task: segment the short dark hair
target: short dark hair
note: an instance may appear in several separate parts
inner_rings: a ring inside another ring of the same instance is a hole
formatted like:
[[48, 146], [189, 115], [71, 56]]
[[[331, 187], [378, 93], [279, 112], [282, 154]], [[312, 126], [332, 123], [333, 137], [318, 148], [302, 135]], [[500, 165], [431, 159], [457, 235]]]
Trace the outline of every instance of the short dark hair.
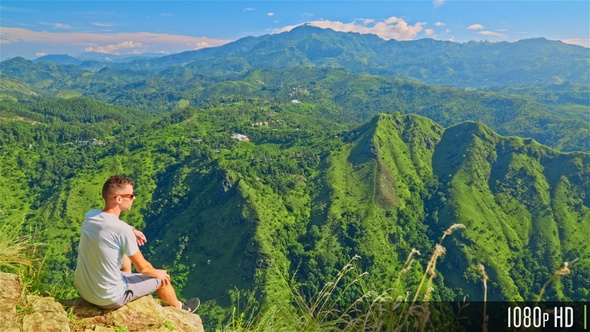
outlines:
[[104, 184], [102, 190], [102, 196], [105, 200], [109, 197], [114, 195], [120, 190], [124, 189], [128, 185], [134, 186], [133, 180], [127, 177], [119, 175], [112, 175]]

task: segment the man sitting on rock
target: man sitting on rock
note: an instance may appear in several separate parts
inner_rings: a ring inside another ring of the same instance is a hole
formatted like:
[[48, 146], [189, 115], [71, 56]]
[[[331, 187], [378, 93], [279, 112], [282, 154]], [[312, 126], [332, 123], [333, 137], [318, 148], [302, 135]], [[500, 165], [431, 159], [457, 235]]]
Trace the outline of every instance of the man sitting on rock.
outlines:
[[[105, 309], [116, 309], [136, 299], [149, 294], [155, 291], [159, 299], [168, 305], [191, 312], [195, 311], [199, 304], [199, 300], [195, 298], [183, 303], [178, 300], [173, 287], [170, 282], [170, 277], [165, 270], [154, 268], [143, 256], [138, 247], [146, 242], [146, 236], [118, 218], [121, 213], [130, 209], [136, 197], [133, 190], [134, 183], [130, 178], [116, 175], [109, 178], [105, 183], [102, 190], [102, 195], [105, 202], [104, 210], [92, 210], [87, 213], [81, 228], [77, 265], [74, 284], [80, 295], [87, 301]], [[137, 273], [131, 273], [131, 263], [135, 266]]]

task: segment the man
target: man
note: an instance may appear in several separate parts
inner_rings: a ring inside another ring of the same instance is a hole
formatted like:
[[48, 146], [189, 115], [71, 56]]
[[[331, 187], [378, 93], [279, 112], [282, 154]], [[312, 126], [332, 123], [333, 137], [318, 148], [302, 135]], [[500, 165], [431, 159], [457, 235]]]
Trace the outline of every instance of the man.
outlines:
[[[118, 218], [121, 213], [130, 209], [136, 197], [133, 190], [134, 183], [130, 178], [116, 175], [109, 178], [105, 183], [102, 190], [102, 195], [105, 202], [104, 210], [92, 210], [87, 213], [81, 228], [78, 257], [74, 284], [83, 299], [105, 309], [116, 309], [140, 297], [150, 294], [155, 291], [159, 299], [171, 306], [191, 312], [195, 311], [199, 304], [199, 300], [195, 298], [183, 303], [178, 300], [170, 281], [170, 277], [165, 270], [155, 269], [143, 256], [138, 247], [146, 242], [146, 236]], [[131, 273], [131, 263], [135, 266], [137, 273]]]

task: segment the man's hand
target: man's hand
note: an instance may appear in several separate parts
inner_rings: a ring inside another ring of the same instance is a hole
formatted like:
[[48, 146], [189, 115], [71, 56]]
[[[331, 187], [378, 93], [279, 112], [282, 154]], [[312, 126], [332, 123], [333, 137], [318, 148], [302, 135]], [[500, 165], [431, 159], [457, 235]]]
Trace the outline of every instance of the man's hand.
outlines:
[[133, 232], [136, 237], [136, 239], [138, 246], [140, 246], [144, 245], [147, 241], [147, 239], [145, 235], [140, 231], [136, 229], [133, 229]]
[[167, 273], [166, 270], [158, 269], [156, 271], [157, 275], [157, 279], [158, 278], [162, 281], [162, 285], [169, 285], [170, 283], [170, 277]]

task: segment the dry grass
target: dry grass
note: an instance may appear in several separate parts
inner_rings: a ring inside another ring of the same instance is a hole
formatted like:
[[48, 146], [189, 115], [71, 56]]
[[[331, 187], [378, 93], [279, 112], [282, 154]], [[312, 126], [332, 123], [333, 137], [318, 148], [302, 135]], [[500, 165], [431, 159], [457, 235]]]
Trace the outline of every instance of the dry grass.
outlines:
[[24, 268], [29, 268], [33, 266], [34, 262], [34, 255], [37, 245], [33, 243], [32, 239], [28, 236], [20, 234], [24, 218], [14, 218], [8, 219], [0, 216], [0, 249], [0, 270], [7, 271], [17, 272]]
[[563, 276], [571, 274], [570, 273], [569, 265], [577, 261], [577, 259], [571, 262], [572, 263], [564, 262], [563, 264], [552, 276], [542, 287], [539, 296], [537, 297], [536, 304], [538, 304], [541, 300], [547, 286], [554, 280], [560, 276]]
[[[310, 300], [306, 300], [297, 289], [293, 291], [295, 302], [294, 309], [275, 306], [253, 318], [247, 319], [241, 324], [236, 324], [236, 321], [231, 322], [221, 330], [226, 331], [409, 331], [421, 331], [428, 330], [430, 325], [431, 309], [428, 302], [434, 289], [433, 280], [436, 275], [436, 265], [438, 258], [445, 254], [445, 249], [442, 245], [443, 240], [454, 231], [466, 227], [461, 224], [455, 224], [444, 232], [427, 265], [421, 281], [415, 292], [405, 291], [406, 297], [398, 296], [394, 298], [394, 294], [399, 294], [397, 287], [402, 286], [401, 277], [410, 270], [414, 262], [414, 255], [421, 255], [415, 248], [410, 252], [394, 284], [394, 288], [389, 289], [381, 293], [371, 290], [363, 292], [363, 287], [359, 286], [367, 272], [361, 272], [356, 269], [355, 261], [361, 257], [355, 256], [345, 265], [333, 279], [329, 282]], [[346, 308], [341, 308], [341, 299], [350, 291], [361, 295]], [[356, 273], [356, 277], [350, 276], [349, 273]], [[408, 300], [413, 293], [413, 300]], [[423, 298], [417, 303], [419, 296]]]
[[482, 281], [484, 289], [484, 302], [483, 317], [482, 330], [483, 332], [487, 332], [488, 330], [488, 321], [489, 317], [487, 315], [487, 284], [488, 276], [486, 272], [485, 273], [485, 268], [483, 264], [480, 264], [476, 267], [481, 271], [482, 277]]

